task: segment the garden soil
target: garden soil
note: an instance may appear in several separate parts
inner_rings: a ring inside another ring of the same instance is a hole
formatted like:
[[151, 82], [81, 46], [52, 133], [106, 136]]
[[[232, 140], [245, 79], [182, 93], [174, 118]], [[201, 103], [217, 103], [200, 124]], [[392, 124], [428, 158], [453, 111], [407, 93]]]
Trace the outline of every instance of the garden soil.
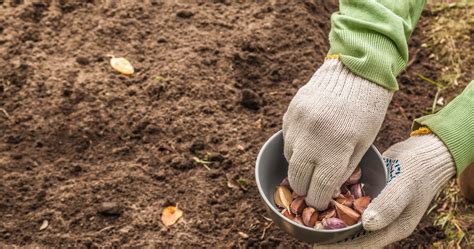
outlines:
[[[254, 180], [254, 162], [260, 147], [268, 137], [281, 128], [282, 117], [291, 98], [321, 64], [328, 48], [329, 17], [337, 8], [337, 4], [330, 1], [295, 1], [291, 0], [251, 1], [214, 0], [210, 1], [149, 1], [145, 3], [124, 3], [84, 1], [55, 4], [8, 2], [0, 1], [0, 114], [0, 245], [88, 248], [122, 246], [183, 247], [310, 247], [295, 240], [267, 220]], [[411, 72], [421, 72], [435, 78], [437, 66], [425, 59], [429, 54], [417, 51], [417, 58], [399, 78], [400, 90], [395, 95], [380, 133], [375, 143], [381, 151], [408, 137], [411, 121], [421, 115], [424, 107], [430, 106], [436, 89], [422, 82]], [[444, 234], [428, 221], [421, 224], [413, 236], [401, 243], [406, 246], [432, 243]], [[165, 227], [160, 218], [163, 207], [176, 204], [185, 213], [176, 225]], [[135, 67], [135, 74], [129, 77], [115, 73], [109, 63], [110, 56], [127, 58]], [[413, 48], [420, 47], [420, 32], [416, 31], [411, 43]], [[210, 164], [202, 164], [199, 160], [208, 160]]]

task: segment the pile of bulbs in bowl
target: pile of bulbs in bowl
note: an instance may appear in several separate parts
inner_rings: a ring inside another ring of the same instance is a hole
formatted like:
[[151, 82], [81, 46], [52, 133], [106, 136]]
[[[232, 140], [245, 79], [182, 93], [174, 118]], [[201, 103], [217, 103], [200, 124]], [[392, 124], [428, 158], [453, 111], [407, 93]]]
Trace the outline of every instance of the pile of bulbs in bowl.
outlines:
[[319, 230], [330, 230], [343, 228], [357, 223], [360, 219], [362, 214], [371, 201], [371, 197], [364, 194], [363, 185], [360, 181], [361, 177], [361, 170], [358, 166], [350, 177], [343, 185], [340, 190], [340, 194], [330, 202], [329, 206], [326, 210], [318, 212], [315, 208], [308, 206], [304, 196], [300, 196], [295, 192], [291, 188], [287, 178], [285, 178], [277, 187], [274, 196], [274, 202], [284, 217], [301, 225]]

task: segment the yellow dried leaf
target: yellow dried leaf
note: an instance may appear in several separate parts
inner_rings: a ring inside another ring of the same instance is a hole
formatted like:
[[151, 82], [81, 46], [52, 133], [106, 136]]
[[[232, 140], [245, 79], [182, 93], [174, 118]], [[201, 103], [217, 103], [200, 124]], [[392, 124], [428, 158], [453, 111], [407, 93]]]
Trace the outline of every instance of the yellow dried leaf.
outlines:
[[175, 206], [169, 206], [165, 208], [164, 208], [161, 219], [165, 226], [170, 226], [176, 223], [180, 217], [181, 218], [183, 215], [183, 211], [177, 208], [179, 207]]
[[419, 129], [415, 130], [410, 133], [410, 136], [416, 136], [430, 134], [433, 132], [427, 127], [420, 127]]
[[118, 58], [112, 57], [110, 61], [110, 63], [113, 68], [120, 73], [127, 75], [131, 75], [134, 73], [134, 69], [130, 62], [127, 59], [123, 58]]

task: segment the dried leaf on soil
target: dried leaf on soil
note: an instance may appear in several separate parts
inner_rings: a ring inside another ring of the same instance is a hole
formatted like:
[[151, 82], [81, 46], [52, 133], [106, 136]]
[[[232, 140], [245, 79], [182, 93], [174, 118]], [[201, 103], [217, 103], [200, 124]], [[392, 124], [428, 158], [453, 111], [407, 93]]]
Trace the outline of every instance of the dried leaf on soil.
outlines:
[[176, 206], [169, 206], [165, 208], [164, 208], [161, 219], [165, 226], [170, 226], [174, 224], [178, 221], [178, 219], [182, 217], [183, 213], [183, 211], [177, 208], [179, 207]]
[[436, 103], [441, 106], [445, 105], [444, 104], [444, 98], [442, 97], [440, 97], [437, 101]]
[[239, 231], [238, 233], [241, 238], [245, 239], [249, 238], [249, 235], [243, 232], [241, 232]]
[[255, 122], [255, 127], [258, 129], [262, 129], [262, 119], [261, 118], [259, 119]]
[[40, 231], [44, 230], [49, 226], [49, 222], [46, 220], [45, 219], [39, 229]]
[[134, 69], [130, 62], [127, 59], [123, 58], [118, 58], [112, 57], [110, 61], [111, 66], [117, 71], [125, 75], [131, 75], [134, 73]]

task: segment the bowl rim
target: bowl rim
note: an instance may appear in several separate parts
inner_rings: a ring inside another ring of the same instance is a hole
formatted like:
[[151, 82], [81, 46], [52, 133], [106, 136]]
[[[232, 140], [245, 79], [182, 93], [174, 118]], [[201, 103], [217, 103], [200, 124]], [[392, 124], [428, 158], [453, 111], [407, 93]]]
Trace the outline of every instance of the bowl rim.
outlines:
[[[276, 209], [265, 195], [261, 186], [259, 178], [259, 168], [260, 162], [263, 152], [272, 140], [284, 132], [280, 130], [275, 133], [268, 139], [266, 141], [261, 148], [257, 156], [256, 164], [255, 169], [255, 176], [258, 189], [260, 195], [264, 201], [267, 206], [275, 213], [285, 220], [298, 227], [306, 230], [311, 232], [330, 233], [341, 232], [348, 231], [355, 228], [362, 228], [362, 220], [353, 225], [338, 229], [333, 229], [319, 230], [299, 224], [289, 219], [282, 215], [280, 211]], [[383, 161], [383, 157], [378, 150], [374, 144], [370, 146], [377, 155], [381, 163], [381, 165], [385, 165]], [[383, 167], [385, 174], [385, 181], [388, 182], [388, 172], [386, 167]]]

